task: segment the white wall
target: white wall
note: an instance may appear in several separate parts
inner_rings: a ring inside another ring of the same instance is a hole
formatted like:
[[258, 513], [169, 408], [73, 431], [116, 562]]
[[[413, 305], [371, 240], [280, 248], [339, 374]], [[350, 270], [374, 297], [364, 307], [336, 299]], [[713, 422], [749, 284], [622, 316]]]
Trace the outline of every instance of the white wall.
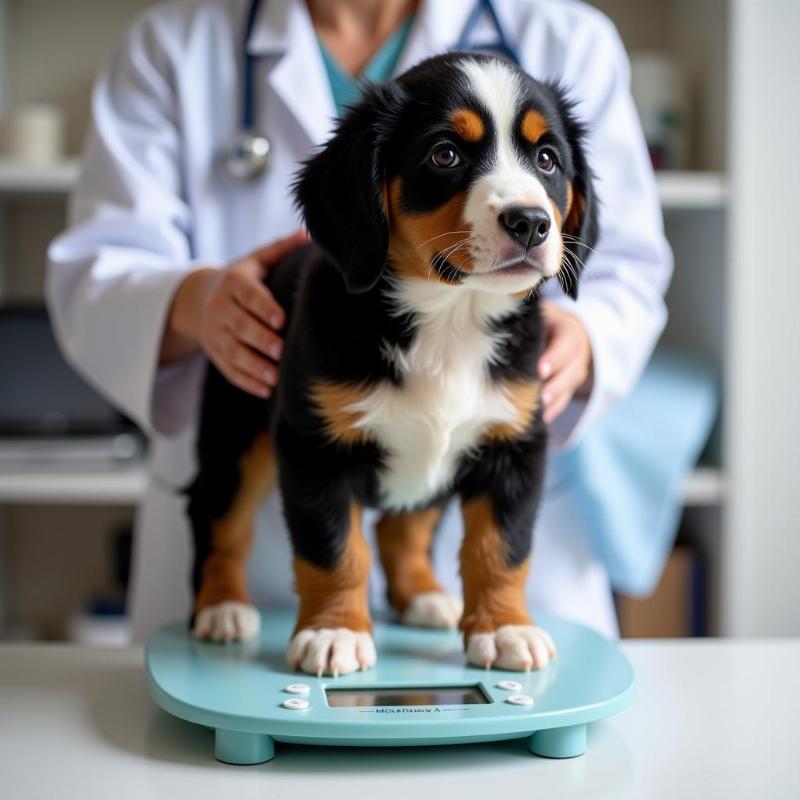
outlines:
[[729, 169], [732, 199], [728, 239], [730, 263], [728, 332], [731, 339], [727, 366], [728, 402], [726, 441], [731, 486], [723, 567], [724, 593], [723, 632], [735, 635], [800, 635], [800, 250], [797, 245], [800, 204], [800, 107], [797, 84], [800, 74], [800, 3], [795, 0], [731, 0], [732, 47]]
[[145, 7], [153, 4], [156, 0], [111, 0], [104, 2], [89, 0], [7, 0], [7, 27], [15, 33], [7, 42], [8, 47], [5, 60], [8, 72], [7, 83], [8, 103], [33, 102], [53, 102], [65, 111], [67, 122], [67, 147], [72, 154], [80, 151], [89, 116], [89, 94], [98, 66], [108, 59], [130, 21]]

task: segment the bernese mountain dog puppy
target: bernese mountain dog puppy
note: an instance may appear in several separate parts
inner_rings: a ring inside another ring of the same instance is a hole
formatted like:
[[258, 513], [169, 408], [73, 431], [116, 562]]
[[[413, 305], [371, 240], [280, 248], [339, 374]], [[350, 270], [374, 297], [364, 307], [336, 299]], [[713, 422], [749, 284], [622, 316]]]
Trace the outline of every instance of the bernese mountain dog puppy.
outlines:
[[[248, 598], [244, 575], [256, 510], [277, 480], [294, 553], [294, 574], [300, 609], [288, 652], [289, 665], [313, 674], [343, 674], [376, 663], [367, 593], [371, 554], [362, 534], [362, 509], [373, 506], [384, 514], [377, 527], [378, 556], [386, 574], [390, 602], [403, 623], [461, 628], [469, 663], [506, 669], [542, 668], [556, 655], [549, 635], [533, 623], [524, 601], [532, 534], [545, 465], [546, 431], [541, 417], [536, 363], [545, 343], [536, 288], [556, 276], [566, 293], [576, 298], [578, 277], [597, 236], [596, 202], [583, 146], [584, 132], [561, 88], [536, 81], [502, 59], [474, 54], [450, 54], [426, 60], [391, 83], [370, 87], [342, 119], [332, 139], [302, 169], [294, 190], [313, 243], [293, 253], [269, 273], [267, 285], [288, 314], [279, 383], [270, 400], [258, 399], [232, 386], [211, 364], [204, 385], [198, 446], [199, 471], [189, 491], [188, 511], [195, 539], [193, 630], [198, 638], [229, 642], [257, 633], [260, 619]], [[464, 606], [443, 594], [428, 557], [441, 508], [456, 494], [461, 502], [465, 533], [460, 554]]]

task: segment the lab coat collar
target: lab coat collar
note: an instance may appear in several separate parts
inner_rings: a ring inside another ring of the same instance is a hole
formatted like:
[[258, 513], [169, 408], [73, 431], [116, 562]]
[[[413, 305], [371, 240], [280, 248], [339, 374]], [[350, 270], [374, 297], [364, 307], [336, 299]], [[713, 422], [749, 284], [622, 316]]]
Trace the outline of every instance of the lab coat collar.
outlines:
[[297, 9], [293, 7], [299, 4], [293, 0], [261, 0], [258, 15], [255, 21], [247, 46], [248, 53], [258, 56], [283, 53], [287, 50], [292, 32], [292, 26], [296, 24]]
[[[324, 141], [331, 131], [335, 117], [335, 109], [324, 66], [305, 0], [263, 0], [247, 46], [248, 53], [259, 56], [275, 55], [279, 57], [270, 72], [269, 83], [315, 144]], [[450, 0], [421, 0], [407, 43], [396, 67], [396, 74], [400, 74], [424, 58], [454, 48], [474, 4], [466, 0], [457, 3]]]
[[456, 3], [451, 0], [420, 0], [413, 26], [403, 53], [397, 64], [396, 74], [400, 74], [425, 58], [453, 49], [473, 8], [474, 0], [460, 0]]
[[336, 115], [332, 95], [315, 33], [304, 0], [263, 0], [247, 46], [248, 53], [261, 57], [278, 56], [269, 69], [269, 84], [306, 133], [312, 144], [320, 144], [330, 135]]

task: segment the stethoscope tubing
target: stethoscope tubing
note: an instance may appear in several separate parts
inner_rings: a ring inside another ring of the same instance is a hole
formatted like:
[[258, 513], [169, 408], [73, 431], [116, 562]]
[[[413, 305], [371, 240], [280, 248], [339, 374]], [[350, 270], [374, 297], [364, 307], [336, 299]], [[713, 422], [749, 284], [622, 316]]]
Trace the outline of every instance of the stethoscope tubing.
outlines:
[[[262, 176], [268, 168], [271, 157], [271, 147], [268, 138], [256, 131], [255, 120], [255, 75], [258, 57], [249, 51], [249, 42], [262, 5], [262, 0], [250, 0], [243, 29], [242, 52], [242, 87], [239, 130], [230, 143], [220, 154], [219, 159], [221, 170], [231, 181], [243, 183], [252, 181]], [[519, 66], [520, 62], [516, 49], [509, 42], [492, 0], [476, 0], [454, 49], [461, 52], [480, 51], [497, 53]], [[497, 42], [471, 45], [469, 40], [484, 11], [488, 15], [497, 35]]]

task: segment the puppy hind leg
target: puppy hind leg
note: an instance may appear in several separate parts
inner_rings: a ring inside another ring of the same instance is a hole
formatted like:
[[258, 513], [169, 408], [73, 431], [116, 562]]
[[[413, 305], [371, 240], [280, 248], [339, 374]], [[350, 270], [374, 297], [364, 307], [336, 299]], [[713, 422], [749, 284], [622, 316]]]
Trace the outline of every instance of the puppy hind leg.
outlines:
[[209, 512], [209, 500], [203, 493], [211, 489], [200, 479], [190, 491], [190, 517], [194, 528], [196, 549], [194, 574], [195, 596], [193, 632], [198, 638], [216, 641], [229, 641], [247, 639], [257, 634], [260, 626], [259, 614], [250, 602], [246, 586], [246, 567], [253, 536], [254, 518], [264, 498], [275, 482], [275, 462], [273, 448], [267, 433], [259, 432], [234, 469], [239, 474], [232, 498], [222, 513]]
[[430, 558], [430, 552], [435, 529], [441, 517], [441, 508], [431, 508], [413, 512], [383, 515], [376, 528], [379, 556], [387, 581], [390, 602], [404, 624], [423, 627], [446, 628], [456, 628], [461, 614], [461, 600], [445, 594], [434, 573]]

